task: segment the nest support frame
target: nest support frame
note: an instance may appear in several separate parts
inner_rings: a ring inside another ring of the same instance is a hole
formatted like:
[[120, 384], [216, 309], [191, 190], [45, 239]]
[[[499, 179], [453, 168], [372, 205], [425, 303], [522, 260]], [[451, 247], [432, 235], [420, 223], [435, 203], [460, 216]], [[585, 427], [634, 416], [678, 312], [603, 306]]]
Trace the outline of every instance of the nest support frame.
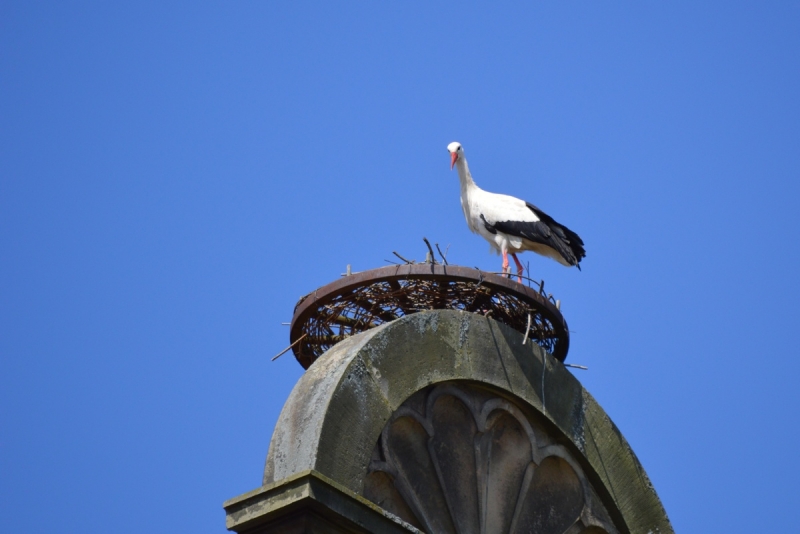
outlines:
[[566, 359], [569, 346], [569, 333], [566, 322], [552, 298], [544, 295], [542, 291], [524, 285], [504, 276], [466, 267], [427, 263], [390, 266], [351, 274], [318, 289], [300, 299], [295, 308], [290, 330], [291, 346], [297, 360], [306, 369], [329, 348], [345, 338], [409, 314], [431, 309], [455, 309], [489, 316], [521, 332], [562, 362]]

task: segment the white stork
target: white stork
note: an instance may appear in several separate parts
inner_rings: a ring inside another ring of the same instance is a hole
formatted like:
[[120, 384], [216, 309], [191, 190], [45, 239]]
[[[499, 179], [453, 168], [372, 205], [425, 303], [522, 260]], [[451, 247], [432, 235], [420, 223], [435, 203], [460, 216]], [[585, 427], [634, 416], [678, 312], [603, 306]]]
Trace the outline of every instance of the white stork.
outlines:
[[580, 270], [580, 262], [585, 256], [584, 243], [577, 234], [557, 222], [534, 205], [515, 197], [487, 192], [479, 188], [473, 180], [461, 144], [453, 141], [447, 148], [451, 155], [451, 170], [455, 165], [459, 175], [461, 191], [461, 204], [468, 225], [471, 231], [482, 236], [490, 243], [492, 250], [500, 253], [503, 258], [503, 272], [510, 275], [508, 256], [509, 252], [517, 267], [518, 281], [522, 282], [523, 267], [515, 253], [529, 250], [551, 258], [566, 266], [576, 266]]

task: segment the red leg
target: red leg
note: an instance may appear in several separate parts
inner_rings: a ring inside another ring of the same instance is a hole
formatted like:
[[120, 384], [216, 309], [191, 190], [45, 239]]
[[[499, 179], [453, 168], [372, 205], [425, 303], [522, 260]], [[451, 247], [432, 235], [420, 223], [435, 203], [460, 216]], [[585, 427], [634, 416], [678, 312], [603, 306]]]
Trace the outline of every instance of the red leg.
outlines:
[[508, 258], [507, 250], [503, 249], [502, 252], [503, 261], [502, 268], [503, 274], [509, 274], [510, 272], [510, 268]]
[[511, 255], [515, 263], [517, 268], [518, 282], [522, 284], [522, 274], [524, 273], [524, 269], [523, 266], [518, 259], [516, 254], [512, 253]]

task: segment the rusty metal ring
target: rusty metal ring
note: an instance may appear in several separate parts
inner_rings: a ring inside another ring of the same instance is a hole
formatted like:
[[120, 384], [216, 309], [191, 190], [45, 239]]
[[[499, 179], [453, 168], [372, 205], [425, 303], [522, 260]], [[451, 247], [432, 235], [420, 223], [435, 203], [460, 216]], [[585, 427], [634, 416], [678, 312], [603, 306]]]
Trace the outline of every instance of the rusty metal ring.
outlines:
[[425, 263], [389, 266], [348, 275], [316, 290], [300, 299], [295, 308], [290, 330], [292, 349], [299, 363], [306, 369], [329, 348], [345, 338], [406, 315], [428, 309], [455, 309], [485, 314], [521, 332], [563, 362], [569, 349], [569, 333], [566, 322], [557, 307], [537, 291], [506, 277], [466, 267]]

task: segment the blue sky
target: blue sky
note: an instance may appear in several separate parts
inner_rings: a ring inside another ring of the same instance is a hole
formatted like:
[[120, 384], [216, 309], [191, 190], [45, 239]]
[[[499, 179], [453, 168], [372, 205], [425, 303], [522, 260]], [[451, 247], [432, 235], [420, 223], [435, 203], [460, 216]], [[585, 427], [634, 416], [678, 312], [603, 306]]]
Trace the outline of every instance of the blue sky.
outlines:
[[790, 529], [798, 497], [797, 300], [800, 149], [800, 5], [789, 2], [425, 2], [381, 3], [175, 2], [97, 3], [5, 1], [0, 4], [0, 429], [0, 495], [6, 531], [96, 532], [113, 523], [115, 532], [224, 532], [222, 501], [257, 487], [278, 410], [303, 370], [290, 355], [269, 362], [288, 342], [288, 322], [298, 297], [337, 278], [349, 263], [356, 271], [385, 265], [393, 250], [421, 260], [424, 236], [449, 248], [451, 262], [495, 271], [500, 261], [465, 225], [446, 145], [455, 139], [463, 143], [476, 183], [488, 190], [525, 197], [580, 234], [588, 247], [582, 273], [528, 253], [522, 257], [562, 304], [573, 335], [568, 361], [590, 367], [575, 373], [615, 421], [643, 462], [678, 532], [772, 532]]

